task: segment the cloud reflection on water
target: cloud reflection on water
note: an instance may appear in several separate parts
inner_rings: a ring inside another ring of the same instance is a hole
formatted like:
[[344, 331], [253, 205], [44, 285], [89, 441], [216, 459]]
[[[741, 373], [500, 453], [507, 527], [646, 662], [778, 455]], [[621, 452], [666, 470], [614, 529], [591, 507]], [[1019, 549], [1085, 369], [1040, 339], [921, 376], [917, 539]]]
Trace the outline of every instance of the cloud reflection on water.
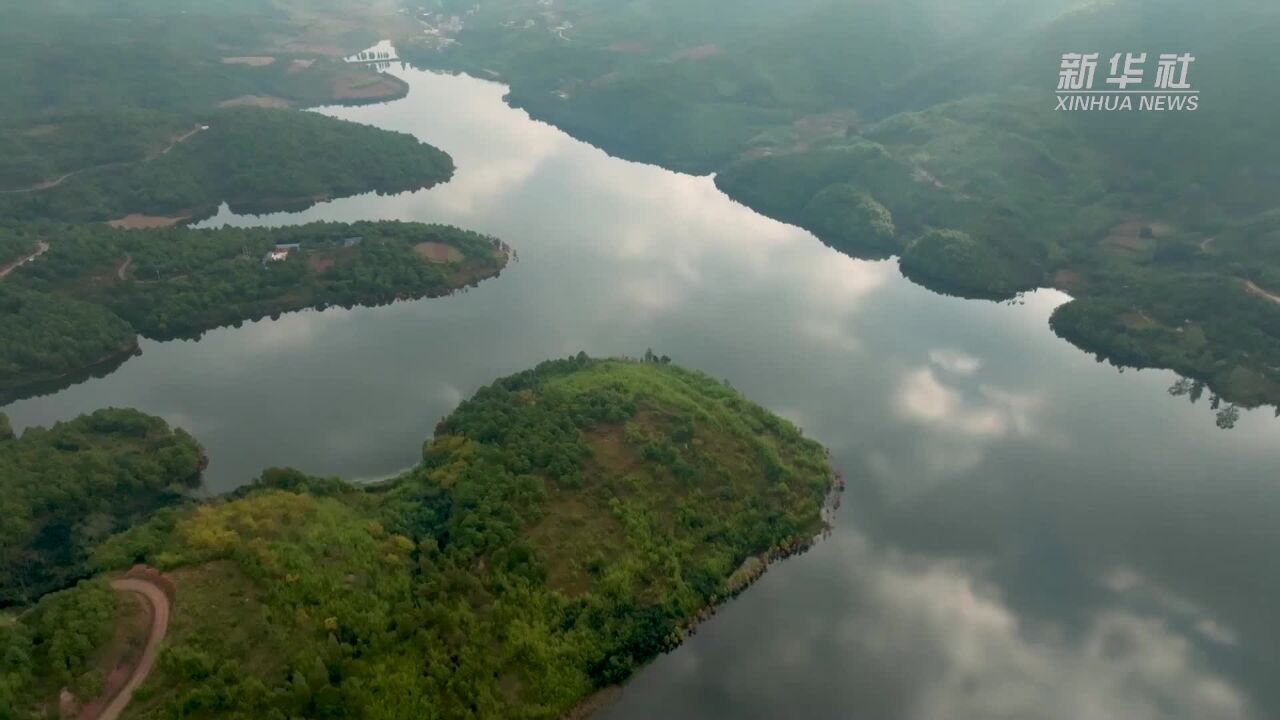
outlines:
[[752, 213], [717, 192], [713, 181], [613, 159], [503, 105], [495, 84], [412, 72], [410, 97], [384, 106], [326, 109], [333, 114], [416, 134], [454, 154], [459, 170], [452, 182], [415, 194], [346, 198], [301, 213], [232, 219], [247, 225], [383, 218], [447, 222], [501, 236], [517, 248], [522, 261], [470, 294], [377, 308], [289, 314], [276, 321], [214, 331], [202, 342], [153, 344], [111, 376], [7, 408], [17, 425], [47, 423], [104, 405], [131, 405], [181, 421], [208, 445], [219, 490], [242, 483], [271, 463], [356, 477], [387, 475], [414, 462], [435, 421], [481, 385], [550, 357], [578, 352], [639, 355], [648, 346], [732, 383], [830, 446], [852, 486], [834, 540], [773, 570], [683, 648], [644, 671], [616, 718], [871, 718], [875, 720], [1239, 718], [1249, 713], [1243, 692], [1207, 669], [1212, 652], [1222, 674], [1248, 664], [1254, 701], [1263, 706], [1277, 625], [1256, 599], [1280, 595], [1268, 548], [1275, 546], [1275, 423], [1248, 412], [1234, 432], [1215, 434], [1199, 410], [1166, 395], [1169, 373], [1117, 374], [1050, 335], [1045, 320], [1067, 296], [1045, 289], [1008, 306], [940, 297], [902, 280], [892, 262], [855, 261], [821, 245], [807, 233]]
[[[1199, 645], [1160, 615], [1116, 603], [1091, 610], [1079, 629], [1019, 615], [985, 576], [980, 561], [942, 560], [876, 547], [856, 530], [842, 529], [817, 549], [825, 567], [841, 567], [841, 573], [816, 575], [813, 568], [778, 566], [760, 583], [757, 597], [746, 596], [702, 628], [696, 642], [674, 651], [661, 672], [647, 673], [624, 691], [624, 702], [602, 714], [602, 720], [660, 717], [676, 720], [704, 717], [777, 718], [897, 717], [913, 720], [1239, 720], [1253, 717], [1247, 698], [1230, 681], [1210, 671]], [[814, 596], [805, 612], [789, 612], [768, 600], [798, 585], [808, 585]], [[749, 641], [733, 634], [744, 629], [743, 615], [752, 617]], [[655, 676], [678, 674], [683, 681], [670, 687]], [[788, 705], [780, 704], [778, 684], [786, 684]], [[674, 692], [673, 698], [653, 692], [659, 688]], [[857, 694], [860, 684], [875, 693]]]

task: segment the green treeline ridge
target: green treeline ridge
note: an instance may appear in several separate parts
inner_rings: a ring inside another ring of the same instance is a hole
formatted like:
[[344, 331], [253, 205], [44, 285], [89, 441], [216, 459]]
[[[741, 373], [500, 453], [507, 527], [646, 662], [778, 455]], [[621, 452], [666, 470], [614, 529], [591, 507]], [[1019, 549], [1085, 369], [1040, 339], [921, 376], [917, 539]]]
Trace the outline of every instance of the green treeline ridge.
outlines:
[[453, 166], [445, 154], [408, 136], [295, 110], [271, 109], [389, 100], [408, 92], [404, 81], [334, 57], [378, 41], [378, 33], [365, 27], [363, 11], [336, 0], [291, 4], [260, 0], [235, 0], [214, 5], [188, 0], [105, 0], [88, 4], [66, 0], [6, 6], [0, 41], [6, 49], [0, 70], [0, 215], [10, 220], [100, 221], [136, 214], [201, 217], [212, 213], [221, 202], [256, 211], [305, 206], [319, 199], [372, 191], [394, 192], [431, 186], [449, 178]]
[[212, 215], [224, 201], [239, 213], [304, 208], [320, 200], [372, 191], [391, 193], [422, 189], [450, 179], [454, 169], [450, 156], [408, 134], [391, 132], [311, 113], [253, 108], [222, 109], [199, 116], [198, 122], [179, 130], [165, 130], [173, 145], [142, 160], [87, 167], [52, 187], [31, 192], [0, 193], [0, 211], [8, 220], [107, 221], [133, 214], [198, 218]]
[[[163, 569], [174, 586], [175, 614], [160, 662], [125, 714], [135, 718], [558, 718], [599, 688], [621, 682], [640, 666], [680, 641], [682, 628], [707, 606], [727, 596], [734, 571], [753, 555], [802, 548], [824, 525], [820, 510], [834, 478], [823, 449], [792, 426], [712, 378], [658, 360], [593, 360], [581, 354], [505, 378], [483, 388], [439, 424], [417, 467], [392, 481], [364, 487], [275, 468], [232, 495], [172, 508], [98, 545], [92, 562], [107, 573], [142, 561]], [[58, 680], [73, 687], [96, 688], [88, 650], [109, 634], [110, 615], [96, 580], [48, 598], [0, 630], [0, 657], [29, 657], [32, 664], [0, 666], [0, 693], [9, 691], [15, 719], [54, 687], [40, 676], [51, 662], [60, 662]], [[51, 655], [39, 639], [59, 636], [46, 618], [83, 605], [74, 652]]]
[[[1280, 137], [1274, 131], [1280, 96], [1256, 91], [1267, 82], [1280, 15], [1254, 0], [1223, 0], [1208, 14], [1199, 0], [1137, 0], [1085, 4], [1043, 0], [1008, 3], [927, 0], [887, 3], [872, 0], [716, 1], [692, 5], [674, 0], [579, 0], [558, 6], [554, 22], [523, 0], [495, 0], [475, 12], [446, 48], [427, 37], [399, 47], [401, 55], [426, 66], [498, 76], [511, 87], [509, 102], [619, 156], [702, 174], [714, 172], [718, 188], [763, 214], [801, 226], [832, 246], [856, 257], [896, 257], [905, 276], [938, 292], [999, 301], [1038, 287], [1058, 287], [1076, 298], [1056, 313], [1051, 326], [1062, 337], [1118, 365], [1170, 368], [1204, 383], [1229, 403], [1280, 405], [1280, 204]], [[1206, 93], [1197, 112], [1059, 112], [1054, 105], [1055, 80], [1063, 51], [1102, 53], [1095, 87], [1105, 87], [1107, 59], [1115, 52], [1147, 52], [1146, 88], [1154, 79], [1158, 54], [1190, 51], [1198, 57], [1187, 77]], [[444, 12], [462, 12], [468, 1], [446, 0]], [[551, 29], [565, 22], [569, 42]]]
[[[198, 336], [208, 329], [306, 308], [384, 304], [399, 299], [441, 295], [498, 274], [507, 261], [505, 245], [493, 238], [447, 226], [385, 221], [348, 223], [320, 222], [285, 228], [256, 228], [119, 230], [100, 225], [58, 225], [22, 226], [48, 238], [49, 250], [0, 281], [0, 388], [12, 395], [34, 384], [66, 377], [134, 351], [137, 333], [156, 340]], [[278, 245], [297, 245], [284, 260], [271, 261], [266, 254]], [[424, 250], [445, 254], [438, 257], [425, 257]]]
[[88, 575], [89, 552], [107, 537], [139, 521], [159, 509], [182, 501], [197, 483], [205, 463], [202, 450], [186, 431], [169, 428], [165, 422], [130, 409], [107, 409], [47, 428], [31, 428], [15, 439], [6, 418], [0, 426], [0, 592], [0, 607], [29, 604], [50, 591], [61, 589]]

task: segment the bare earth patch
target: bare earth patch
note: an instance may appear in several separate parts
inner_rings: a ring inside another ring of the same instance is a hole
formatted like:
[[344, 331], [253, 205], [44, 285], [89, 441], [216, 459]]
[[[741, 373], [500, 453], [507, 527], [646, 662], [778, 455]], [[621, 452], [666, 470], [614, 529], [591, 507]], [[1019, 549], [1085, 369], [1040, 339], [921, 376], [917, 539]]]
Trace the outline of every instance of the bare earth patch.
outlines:
[[721, 51], [718, 45], [712, 44], [705, 44], [698, 46], [692, 47], [681, 50], [673, 54], [670, 59], [673, 62], [685, 60], [699, 60], [709, 58], [718, 55]]
[[398, 97], [404, 93], [404, 85], [399, 81], [391, 77], [357, 70], [342, 70], [333, 74], [330, 80], [330, 89], [335, 100], [373, 100]]
[[1132, 219], [1113, 227], [1102, 241], [1103, 245], [1113, 248], [1136, 252], [1143, 252], [1154, 246], [1155, 238], [1167, 235], [1172, 231], [1172, 227], [1167, 224], [1139, 219]]
[[1064, 269], [1056, 271], [1053, 277], [1052, 282], [1053, 287], [1066, 291], [1070, 293], [1077, 292], [1088, 286], [1087, 280], [1077, 271], [1069, 269]]
[[1143, 311], [1129, 311], [1120, 315], [1120, 319], [1126, 328], [1133, 330], [1142, 330], [1159, 326], [1157, 322]]
[[350, 50], [340, 45], [321, 41], [314, 41], [283, 39], [276, 49], [285, 52], [294, 52], [319, 55], [336, 59], [344, 57]]
[[219, 107], [254, 107], [280, 109], [286, 109], [292, 107], [292, 103], [286, 99], [274, 96], [248, 95], [244, 95], [219, 102]]
[[455, 263], [463, 260], [463, 254], [454, 247], [441, 243], [429, 241], [416, 244], [413, 249], [419, 256], [433, 263]]
[[315, 59], [295, 59], [290, 63], [290, 67], [287, 71], [288, 74], [294, 74], [310, 68], [315, 63]]
[[182, 214], [174, 216], [152, 216], [140, 214], [131, 214], [106, 222], [110, 226], [115, 228], [136, 229], [141, 229], [171, 226], [190, 218], [190, 214]]
[[313, 272], [318, 274], [322, 273], [329, 268], [337, 264], [337, 259], [329, 256], [314, 254], [307, 257], [309, 266]]
[[274, 64], [277, 59], [273, 56], [238, 56], [236, 57], [225, 57], [221, 58], [221, 62], [225, 64], [244, 65], [256, 67], [268, 66]]

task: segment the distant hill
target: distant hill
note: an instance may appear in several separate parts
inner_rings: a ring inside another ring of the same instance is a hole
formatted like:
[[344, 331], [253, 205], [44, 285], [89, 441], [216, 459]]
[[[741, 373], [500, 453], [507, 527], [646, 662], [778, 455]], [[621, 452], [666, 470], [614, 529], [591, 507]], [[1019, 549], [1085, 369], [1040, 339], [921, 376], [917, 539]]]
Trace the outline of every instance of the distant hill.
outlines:
[[[1280, 205], [1280, 139], [1273, 129], [1280, 106], [1273, 79], [1280, 66], [1272, 48], [1280, 27], [1280, 6], [1259, 0], [1228, 0], [1208, 6], [1195, 0], [985, 2], [804, 0], [796, 3], [565, 0], [547, 8], [531, 0], [498, 0], [465, 17], [462, 28], [401, 48], [401, 55], [426, 66], [497, 76], [511, 85], [510, 102], [620, 156], [693, 172], [712, 173], [725, 192], [767, 215], [802, 226], [837, 249], [862, 258], [900, 255], [905, 275], [937, 291], [1000, 300], [1035, 287], [1058, 286], [1078, 299], [1055, 314], [1053, 328], [1068, 340], [1119, 365], [1174, 368], [1232, 403], [1280, 405], [1280, 249], [1273, 216]], [[1103, 87], [1113, 53], [1147, 53], [1146, 81], [1153, 81], [1159, 53], [1193, 53], [1189, 77], [1201, 93], [1197, 112], [1058, 112], [1054, 96], [1063, 52], [1099, 52], [1098, 87]], [[893, 238], [867, 225], [868, 207], [894, 227]], [[441, 16], [461, 10], [447, 2]]]

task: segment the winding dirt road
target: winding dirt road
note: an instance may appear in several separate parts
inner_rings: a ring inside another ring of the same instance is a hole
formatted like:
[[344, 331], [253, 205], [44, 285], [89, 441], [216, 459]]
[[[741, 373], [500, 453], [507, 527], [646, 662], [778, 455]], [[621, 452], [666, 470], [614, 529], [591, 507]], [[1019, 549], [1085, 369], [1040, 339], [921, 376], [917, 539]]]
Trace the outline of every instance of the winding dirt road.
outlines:
[[135, 691], [147, 677], [153, 668], [161, 645], [167, 633], [170, 613], [170, 600], [164, 591], [156, 585], [144, 579], [136, 578], [124, 578], [111, 581], [111, 587], [118, 592], [138, 594], [151, 606], [151, 624], [146, 644], [137, 664], [127, 682], [97, 716], [96, 720], [116, 720], [130, 702]]
[[1249, 292], [1278, 304], [1280, 304], [1280, 295], [1275, 294], [1268, 291], [1251, 281], [1244, 281], [1246, 288]]
[[40, 256], [48, 250], [50, 246], [46, 241], [39, 241], [36, 252], [12, 262], [0, 268], [0, 279], [6, 277], [16, 269]]
[[178, 145], [187, 140], [205, 128], [205, 126], [196, 126], [195, 128], [175, 138], [165, 147], [138, 160], [124, 160], [75, 170], [51, 180], [47, 180], [28, 187], [0, 190], [0, 194], [21, 194], [37, 192], [54, 188], [62, 184], [66, 181], [81, 174], [107, 168], [127, 165], [139, 162], [149, 162], [167, 154]]

